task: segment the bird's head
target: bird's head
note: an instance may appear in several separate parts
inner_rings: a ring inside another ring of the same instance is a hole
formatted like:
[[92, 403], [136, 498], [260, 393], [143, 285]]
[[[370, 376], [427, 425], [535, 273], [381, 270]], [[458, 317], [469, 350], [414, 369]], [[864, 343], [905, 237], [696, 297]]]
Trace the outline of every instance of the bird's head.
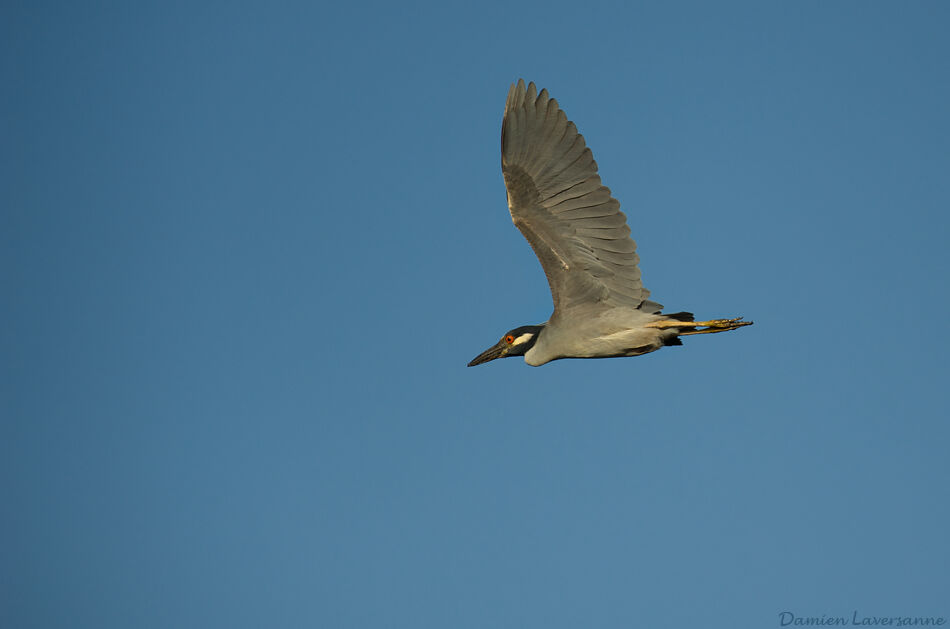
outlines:
[[500, 341], [480, 354], [469, 363], [469, 367], [481, 364], [499, 358], [515, 356], [522, 356], [535, 345], [543, 326], [523, 326], [509, 331], [503, 335]]

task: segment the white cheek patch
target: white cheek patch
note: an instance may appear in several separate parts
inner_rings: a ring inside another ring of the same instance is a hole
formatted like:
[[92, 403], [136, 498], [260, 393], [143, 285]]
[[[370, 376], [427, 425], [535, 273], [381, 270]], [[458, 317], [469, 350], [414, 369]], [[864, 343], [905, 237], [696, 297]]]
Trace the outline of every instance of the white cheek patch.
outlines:
[[513, 345], [519, 345], [526, 342], [535, 336], [531, 333], [525, 333], [516, 338], [512, 344]]

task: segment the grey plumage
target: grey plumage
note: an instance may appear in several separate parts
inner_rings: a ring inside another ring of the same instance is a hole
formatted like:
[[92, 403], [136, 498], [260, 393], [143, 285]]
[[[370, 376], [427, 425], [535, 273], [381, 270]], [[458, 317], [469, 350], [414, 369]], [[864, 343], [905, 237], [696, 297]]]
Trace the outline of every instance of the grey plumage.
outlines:
[[532, 246], [541, 263], [549, 282], [556, 310], [582, 303], [597, 302], [605, 306], [625, 306], [653, 313], [661, 311], [662, 306], [648, 301], [649, 291], [642, 285], [636, 248], [619, 203], [601, 182], [594, 159], [581, 134], [545, 89], [538, 95], [533, 82], [526, 88], [522, 79], [509, 90], [502, 131], [502, 165], [512, 220]]
[[549, 321], [539, 326], [524, 326], [508, 332], [499, 342], [472, 361], [470, 366], [505, 356], [524, 355], [527, 364], [538, 365], [560, 358], [588, 358], [640, 355], [667, 345], [679, 344], [679, 335], [724, 331], [751, 324], [734, 319], [693, 322], [690, 313], [660, 314], [663, 306], [648, 299], [650, 293], [642, 284], [636, 247], [618, 202], [601, 182], [593, 156], [580, 133], [545, 89], [538, 93], [534, 84], [520, 80], [509, 89], [502, 129], [502, 167], [512, 220], [531, 245], [548, 278], [555, 309]]

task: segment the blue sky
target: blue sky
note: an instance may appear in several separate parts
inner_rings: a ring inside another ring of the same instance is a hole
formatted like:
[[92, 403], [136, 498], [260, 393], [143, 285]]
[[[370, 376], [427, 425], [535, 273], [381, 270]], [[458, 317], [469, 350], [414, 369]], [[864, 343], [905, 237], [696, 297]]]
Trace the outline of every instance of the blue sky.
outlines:
[[[950, 12], [946, 3], [337, 3], [241, 3], [11, 3], [2, 8], [2, 136], [0, 439], [0, 625], [7, 627], [460, 627], [773, 627], [781, 616], [941, 616], [950, 621], [950, 434], [947, 391], [950, 170]], [[470, 369], [464, 365], [511, 327], [546, 321], [552, 305], [540, 266], [508, 217], [499, 161], [499, 133], [507, 86], [521, 76], [549, 89], [585, 136], [638, 241], [644, 283], [670, 311], [689, 310], [704, 318], [744, 315], [757, 325], [632, 359], [560, 361], [536, 369], [515, 358]]]

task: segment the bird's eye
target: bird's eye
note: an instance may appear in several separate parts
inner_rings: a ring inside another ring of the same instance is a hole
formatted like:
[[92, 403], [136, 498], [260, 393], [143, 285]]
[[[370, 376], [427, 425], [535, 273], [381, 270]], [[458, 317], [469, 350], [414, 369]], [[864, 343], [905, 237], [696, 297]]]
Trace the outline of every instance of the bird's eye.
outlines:
[[506, 335], [504, 339], [507, 344], [509, 345], [513, 344], [515, 338], [511, 335]]

